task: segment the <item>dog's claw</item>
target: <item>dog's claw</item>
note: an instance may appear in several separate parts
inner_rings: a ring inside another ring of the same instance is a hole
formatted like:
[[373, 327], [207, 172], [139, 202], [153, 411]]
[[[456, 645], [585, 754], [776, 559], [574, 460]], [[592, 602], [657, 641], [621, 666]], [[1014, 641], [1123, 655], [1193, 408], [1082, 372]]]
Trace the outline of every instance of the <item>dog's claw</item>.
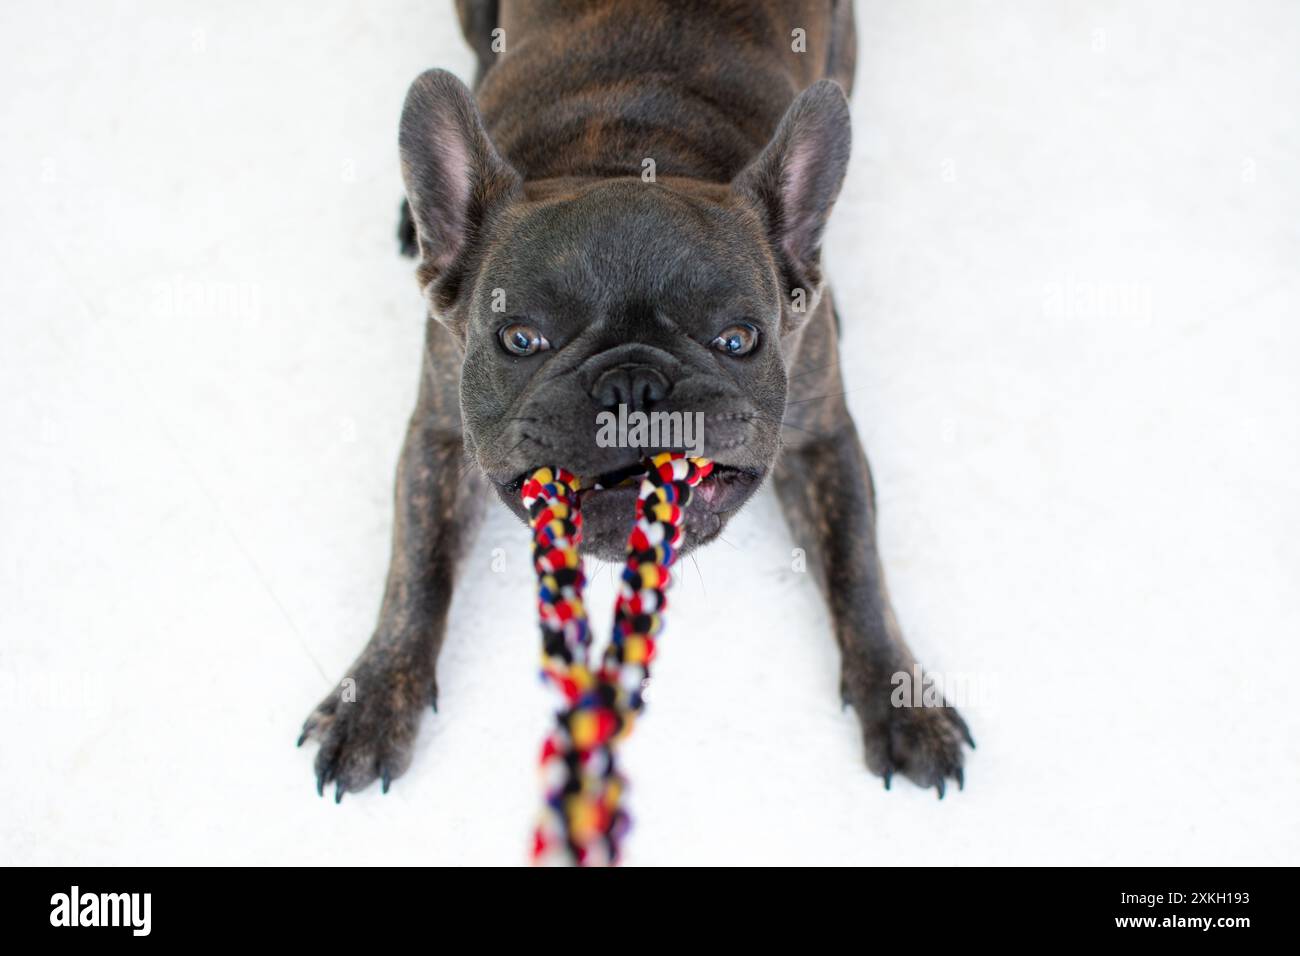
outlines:
[[401, 205], [397, 232], [400, 254], [405, 257], [414, 258], [418, 252], [418, 243], [416, 231], [408, 202], [404, 199]]
[[958, 718], [958, 725], [964, 741], [972, 750], [976, 749], [976, 745], [974, 739], [964, 721]]
[[945, 793], [945, 782], [943, 778], [940, 778], [936, 785], [939, 800], [943, 800]]
[[955, 778], [958, 784], [959, 790], [964, 790], [964, 769], [960, 766], [955, 769]]
[[324, 774], [318, 774], [316, 783], [317, 795], [323, 797], [323, 794], [325, 782]]
[[887, 792], [891, 789], [891, 785], [893, 772], [892, 770], [886, 770], [883, 775], [884, 788]]
[[341, 803], [342, 798], [345, 791], [342, 782], [336, 783], [335, 802], [337, 804]]
[[388, 769], [384, 769], [381, 776], [381, 788], [383, 794], [388, 794], [391, 783], [391, 776]]
[[295, 746], [300, 748], [306, 740], [308, 736], [308, 731], [304, 729], [298, 738]]
[[947, 714], [960, 732], [962, 738], [973, 750], [977, 747], [965, 720], [954, 710], [948, 707]]

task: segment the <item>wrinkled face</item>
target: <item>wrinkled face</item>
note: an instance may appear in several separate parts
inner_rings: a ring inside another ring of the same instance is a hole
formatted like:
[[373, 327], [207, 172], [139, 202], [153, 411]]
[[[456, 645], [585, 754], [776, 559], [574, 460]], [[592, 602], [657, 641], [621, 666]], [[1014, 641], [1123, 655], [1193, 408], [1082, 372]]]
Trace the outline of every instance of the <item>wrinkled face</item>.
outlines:
[[685, 525], [687, 549], [714, 538], [770, 471], [777, 456], [786, 392], [784, 348], [817, 297], [819, 237], [843, 175], [848, 152], [847, 111], [838, 87], [820, 83], [797, 99], [767, 150], [732, 184], [666, 179], [653, 184], [637, 178], [524, 183], [494, 151], [465, 87], [448, 74], [434, 70], [415, 81], [402, 123], [403, 169], [421, 250], [421, 275], [433, 312], [462, 346], [461, 403], [466, 448], [507, 505], [525, 518], [519, 495], [524, 479], [541, 465], [562, 467], [581, 477], [584, 549], [612, 561], [624, 556], [645, 456], [674, 449], [711, 459], [716, 467], [693, 494]]
[[713, 459], [716, 469], [695, 492], [686, 525], [687, 545], [710, 540], [756, 488], [776, 457], [786, 384], [780, 337], [781, 302], [776, 272], [756, 220], [721, 190], [694, 196], [637, 180], [616, 180], [519, 203], [502, 219], [474, 284], [465, 343], [462, 401], [467, 444], [505, 502], [523, 515], [518, 493], [524, 478], [540, 465], [557, 465], [603, 485], [626, 485], [581, 493], [587, 548], [604, 556], [618, 557], [626, 544], [643, 456], [661, 450], [686, 450]]

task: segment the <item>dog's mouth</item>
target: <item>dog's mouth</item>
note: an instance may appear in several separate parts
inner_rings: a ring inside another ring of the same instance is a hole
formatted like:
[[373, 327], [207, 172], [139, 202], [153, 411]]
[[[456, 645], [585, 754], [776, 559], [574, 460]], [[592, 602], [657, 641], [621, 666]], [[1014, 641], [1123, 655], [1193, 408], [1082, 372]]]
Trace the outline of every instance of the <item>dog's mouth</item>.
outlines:
[[[762, 474], [751, 470], [714, 462], [712, 471], [694, 489], [692, 505], [702, 504], [710, 510], [728, 510], [727, 505], [733, 498], [746, 496], [749, 489], [761, 479]], [[636, 492], [647, 473], [645, 462], [636, 462], [598, 475], [593, 479], [584, 481], [584, 488], [577, 494], [580, 505], [592, 497]], [[533, 468], [502, 484], [503, 489], [514, 495], [520, 494], [524, 484], [537, 468]]]

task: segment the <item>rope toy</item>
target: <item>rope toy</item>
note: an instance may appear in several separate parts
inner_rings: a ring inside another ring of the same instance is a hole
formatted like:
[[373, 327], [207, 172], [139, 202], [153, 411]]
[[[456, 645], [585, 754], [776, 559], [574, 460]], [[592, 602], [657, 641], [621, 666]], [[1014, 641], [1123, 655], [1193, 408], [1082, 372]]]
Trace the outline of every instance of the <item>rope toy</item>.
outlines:
[[621, 800], [627, 782], [615, 763], [615, 746], [628, 735], [644, 703], [643, 693], [662, 627], [671, 567], [681, 543], [683, 518], [693, 489], [714, 467], [708, 460], [664, 452], [647, 460], [636, 503], [635, 518], [614, 611], [613, 633], [597, 667], [591, 657], [591, 635], [583, 602], [584, 573], [579, 551], [582, 533], [580, 495], [582, 480], [564, 469], [544, 467], [533, 473], [520, 490], [533, 534], [533, 560], [538, 579], [538, 608], [542, 642], [542, 676], [562, 697], [555, 724], [543, 745], [540, 762], [546, 801], [532, 843], [534, 863], [617, 864], [620, 844], [631, 822]]

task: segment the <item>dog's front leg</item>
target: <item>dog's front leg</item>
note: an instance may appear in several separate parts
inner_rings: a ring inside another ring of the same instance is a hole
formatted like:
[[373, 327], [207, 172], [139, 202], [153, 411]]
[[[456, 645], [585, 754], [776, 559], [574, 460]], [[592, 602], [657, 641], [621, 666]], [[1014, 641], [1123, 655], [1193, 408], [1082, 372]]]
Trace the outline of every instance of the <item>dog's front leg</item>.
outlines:
[[315, 763], [318, 791], [334, 782], [336, 801], [347, 791], [360, 790], [378, 777], [384, 789], [409, 766], [413, 741], [425, 707], [437, 708], [436, 659], [442, 640], [458, 562], [469, 545], [484, 508], [485, 488], [476, 468], [467, 467], [460, 431], [430, 409], [431, 403], [423, 396], [408, 429], [398, 469], [393, 547], [385, 593], [376, 632], [340, 683], [307, 718], [300, 741], [313, 738], [321, 744]]
[[973, 744], [963, 719], [939, 697], [935, 706], [913, 706], [925, 698], [920, 687], [895, 707], [895, 674], [913, 680], [915, 660], [901, 635], [890, 603], [876, 546], [874, 493], [868, 464], [853, 424], [846, 411], [833, 413], [829, 430], [810, 435], [783, 451], [773, 477], [797, 546], [805, 549], [807, 562], [828, 602], [842, 655], [841, 692], [844, 702], [854, 708], [862, 727], [869, 769], [883, 777], [887, 788], [895, 771], [923, 787], [935, 787], [942, 798], [948, 777], [963, 784], [962, 741]]

